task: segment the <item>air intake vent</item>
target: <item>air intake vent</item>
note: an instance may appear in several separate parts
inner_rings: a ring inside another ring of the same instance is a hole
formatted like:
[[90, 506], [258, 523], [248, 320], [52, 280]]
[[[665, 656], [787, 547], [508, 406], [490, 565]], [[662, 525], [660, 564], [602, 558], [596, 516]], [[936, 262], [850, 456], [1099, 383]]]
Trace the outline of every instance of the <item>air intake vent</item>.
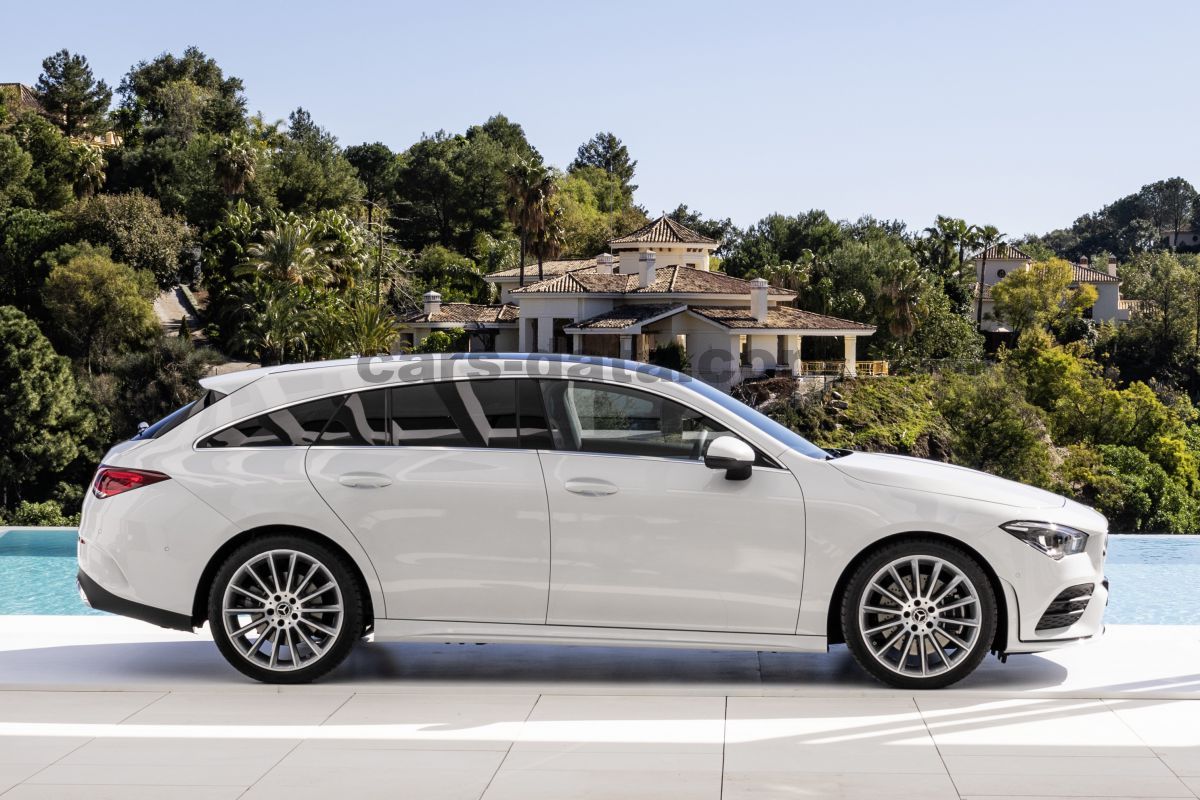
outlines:
[[1062, 591], [1047, 608], [1036, 626], [1037, 631], [1068, 627], [1079, 620], [1091, 599], [1095, 584], [1087, 583], [1070, 587]]

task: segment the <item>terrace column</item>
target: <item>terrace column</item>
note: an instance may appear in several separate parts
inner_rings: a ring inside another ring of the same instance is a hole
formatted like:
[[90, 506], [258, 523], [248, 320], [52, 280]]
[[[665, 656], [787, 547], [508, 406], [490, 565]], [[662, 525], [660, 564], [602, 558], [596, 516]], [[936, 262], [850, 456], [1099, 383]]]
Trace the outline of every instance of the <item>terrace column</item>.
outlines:
[[539, 317], [537, 320], [537, 345], [536, 352], [543, 353], [553, 353], [553, 345], [554, 321], [552, 317]]
[[856, 364], [856, 336], [844, 336], [844, 372], [847, 377], [855, 377], [857, 373]]
[[802, 373], [802, 336], [797, 335], [795, 336], [788, 336], [787, 353], [787, 362], [793, 376], [800, 376]]
[[533, 352], [533, 335], [532, 331], [533, 323], [533, 318], [520, 317], [518, 327], [518, 351], [522, 353], [528, 353]]
[[620, 358], [627, 360], [633, 360], [633, 335], [622, 335], [619, 337], [620, 343]]
[[583, 352], [583, 335], [577, 333], [572, 335], [572, 352], [576, 355], [581, 355]]

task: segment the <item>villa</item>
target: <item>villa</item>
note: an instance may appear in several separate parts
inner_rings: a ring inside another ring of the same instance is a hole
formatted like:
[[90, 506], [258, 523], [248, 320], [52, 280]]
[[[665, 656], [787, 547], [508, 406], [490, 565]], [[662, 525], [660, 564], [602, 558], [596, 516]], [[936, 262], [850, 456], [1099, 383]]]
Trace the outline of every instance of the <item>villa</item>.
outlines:
[[[858, 375], [857, 342], [875, 332], [874, 326], [795, 309], [796, 292], [772, 286], [762, 279], [743, 280], [713, 269], [712, 254], [720, 244], [663, 215], [637, 231], [610, 240], [610, 251], [593, 258], [544, 262], [540, 281], [536, 265], [526, 266], [524, 286], [518, 268], [485, 276], [498, 287], [499, 304], [445, 303], [436, 291], [424, 295], [424, 308], [402, 318], [401, 347], [415, 347], [433, 331], [459, 328], [467, 331], [470, 352], [568, 353], [647, 361], [656, 347], [677, 343], [687, 353], [692, 375], [726, 390], [749, 377], [780, 373], [798, 376], [827, 368], [801, 360], [804, 337], [839, 337], [842, 341], [843, 359], [835, 365], [837, 374]], [[871, 371], [884, 369], [871, 361]]]
[[[1127, 322], [1132, 312], [1136, 311], [1137, 301], [1122, 298], [1120, 292], [1120, 281], [1117, 275], [1117, 259], [1110, 256], [1104, 270], [1093, 268], [1086, 257], [1072, 265], [1073, 273], [1072, 289], [1085, 284], [1095, 287], [1098, 296], [1092, 307], [1084, 311], [1084, 318], [1117, 324]], [[1009, 332], [1003, 321], [995, 317], [991, 288], [1007, 275], [1016, 270], [1027, 269], [1034, 259], [1013, 245], [1001, 243], [973, 256], [974, 273], [977, 277], [983, 268], [983, 331], [991, 333], [1004, 333]]]

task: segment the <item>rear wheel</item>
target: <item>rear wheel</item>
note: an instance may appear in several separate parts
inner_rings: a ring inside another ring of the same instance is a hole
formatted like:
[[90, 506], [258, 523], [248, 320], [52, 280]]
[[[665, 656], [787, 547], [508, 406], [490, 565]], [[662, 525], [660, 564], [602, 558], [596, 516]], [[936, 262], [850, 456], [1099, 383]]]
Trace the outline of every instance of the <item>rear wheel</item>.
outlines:
[[299, 537], [282, 535], [251, 541], [234, 552], [218, 570], [209, 595], [209, 624], [216, 644], [226, 659], [241, 672], [260, 681], [271, 683], [308, 683], [333, 669], [347, 656], [363, 630], [363, 606], [361, 589], [353, 572], [340, 556], [320, 544]]
[[956, 682], [975, 670], [992, 645], [997, 623], [996, 596], [990, 580], [975, 559], [960, 548], [932, 539], [915, 539], [886, 546], [869, 556], [851, 577], [841, 604], [842, 623], [847, 645], [858, 663], [878, 680], [898, 688], [921, 689], [941, 688]]

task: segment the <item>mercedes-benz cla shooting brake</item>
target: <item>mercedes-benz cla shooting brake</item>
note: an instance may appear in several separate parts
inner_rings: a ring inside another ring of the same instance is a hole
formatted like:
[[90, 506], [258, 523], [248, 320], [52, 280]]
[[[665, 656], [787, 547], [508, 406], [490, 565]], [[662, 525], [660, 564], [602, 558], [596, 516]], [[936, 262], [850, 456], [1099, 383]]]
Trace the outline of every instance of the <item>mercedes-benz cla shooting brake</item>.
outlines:
[[1107, 523], [1102, 515], [1062, 497], [964, 468], [909, 457], [825, 450], [699, 380], [639, 363], [563, 356], [464, 355], [374, 358], [271, 367], [205, 379], [206, 394], [107, 453], [85, 501], [78, 545], [80, 589], [91, 606], [186, 631], [207, 624], [221, 652], [235, 668], [260, 681], [307, 682], [337, 667], [357, 641], [516, 642], [816, 651], [843, 641], [864, 670], [887, 684], [909, 688], [943, 687], [968, 675], [989, 651], [1007, 654], [1042, 651], [1098, 634], [1108, 595], [1103, 573]]

